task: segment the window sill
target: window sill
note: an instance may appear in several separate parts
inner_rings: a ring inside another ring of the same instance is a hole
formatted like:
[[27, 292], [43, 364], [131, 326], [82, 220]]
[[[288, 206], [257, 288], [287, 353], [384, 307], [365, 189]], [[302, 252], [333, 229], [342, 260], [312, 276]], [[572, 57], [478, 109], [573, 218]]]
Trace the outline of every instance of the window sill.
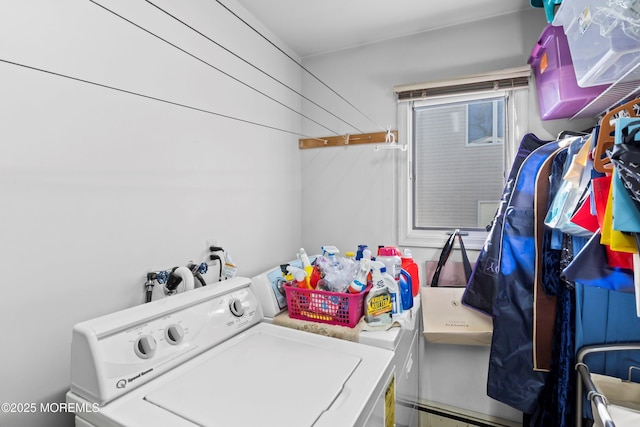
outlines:
[[[453, 230], [414, 230], [400, 237], [399, 242], [399, 246], [434, 248], [442, 248], [445, 242]], [[487, 231], [463, 231], [462, 239], [467, 250], [481, 250], [485, 242], [488, 235]], [[463, 234], [468, 232], [468, 235]]]

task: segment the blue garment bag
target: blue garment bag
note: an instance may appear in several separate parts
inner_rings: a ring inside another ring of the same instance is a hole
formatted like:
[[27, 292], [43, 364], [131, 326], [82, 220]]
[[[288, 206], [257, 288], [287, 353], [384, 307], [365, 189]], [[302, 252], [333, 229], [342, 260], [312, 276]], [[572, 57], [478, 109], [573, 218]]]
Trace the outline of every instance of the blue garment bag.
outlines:
[[522, 139], [516, 156], [502, 193], [500, 204], [490, 227], [489, 234], [475, 262], [472, 272], [462, 299], [463, 304], [486, 314], [492, 317], [495, 296], [498, 285], [499, 262], [504, 217], [511, 197], [515, 187], [518, 174], [522, 165], [532, 152], [549, 142], [541, 140], [532, 134], [527, 134]]
[[493, 311], [494, 317], [494, 330], [490, 355], [487, 388], [487, 395], [530, 415], [535, 410], [538, 398], [545, 384], [546, 372], [534, 371], [533, 354], [533, 342], [534, 280], [536, 249], [536, 243], [534, 238], [535, 218], [534, 206], [535, 186], [538, 171], [546, 160], [560, 149], [560, 141], [552, 141], [531, 152], [522, 165], [516, 179], [514, 189], [505, 212], [502, 229], [501, 250], [499, 254], [499, 271]]

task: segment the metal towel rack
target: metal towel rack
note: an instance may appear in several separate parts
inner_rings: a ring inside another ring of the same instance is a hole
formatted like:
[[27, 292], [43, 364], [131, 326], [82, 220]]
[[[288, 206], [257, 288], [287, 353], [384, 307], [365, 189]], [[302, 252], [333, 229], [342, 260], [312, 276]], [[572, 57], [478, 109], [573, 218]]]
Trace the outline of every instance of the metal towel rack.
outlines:
[[622, 344], [610, 344], [587, 346], [580, 349], [577, 354], [577, 360], [575, 368], [577, 372], [576, 385], [576, 427], [582, 427], [583, 384], [586, 388], [587, 396], [595, 405], [601, 420], [602, 420], [604, 427], [615, 427], [615, 423], [612, 418], [607, 408], [608, 403], [605, 396], [598, 392], [591, 378], [588, 366], [584, 362], [585, 357], [592, 353], [600, 352], [619, 351], [640, 350], [640, 343], [626, 343]]

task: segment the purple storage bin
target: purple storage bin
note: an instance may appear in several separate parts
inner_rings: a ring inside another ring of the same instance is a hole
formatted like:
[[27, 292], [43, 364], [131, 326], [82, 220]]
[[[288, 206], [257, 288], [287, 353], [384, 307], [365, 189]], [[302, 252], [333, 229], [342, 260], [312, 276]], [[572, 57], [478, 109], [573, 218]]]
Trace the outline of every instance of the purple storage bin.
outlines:
[[542, 120], [569, 118], [577, 113], [610, 86], [604, 85], [589, 87], [578, 87], [575, 71], [569, 49], [567, 38], [562, 28], [548, 25], [544, 30], [534, 48], [528, 61], [534, 71], [540, 115]]

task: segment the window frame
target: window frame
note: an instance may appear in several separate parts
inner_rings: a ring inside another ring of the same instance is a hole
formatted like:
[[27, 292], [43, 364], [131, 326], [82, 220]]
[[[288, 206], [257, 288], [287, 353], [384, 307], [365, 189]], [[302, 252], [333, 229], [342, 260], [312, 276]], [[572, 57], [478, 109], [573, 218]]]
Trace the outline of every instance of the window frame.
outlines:
[[[506, 176], [518, 144], [524, 134], [522, 127], [514, 123], [517, 117], [526, 117], [528, 113], [528, 101], [527, 97], [517, 103], [512, 101], [512, 90], [506, 90], [499, 89], [472, 92], [447, 96], [439, 96], [416, 100], [398, 101], [398, 121], [399, 141], [405, 143], [408, 148], [406, 156], [400, 156], [396, 158], [397, 194], [398, 241], [401, 246], [440, 248], [453, 229], [439, 227], [413, 229], [413, 211], [414, 207], [413, 192], [413, 152], [414, 148], [413, 133], [413, 106], [434, 105], [453, 102], [460, 102], [505, 96], [505, 133], [503, 146], [505, 163], [503, 176]], [[465, 247], [472, 250], [481, 250], [489, 231], [480, 228], [460, 228], [464, 235]], [[528, 87], [524, 89], [528, 94]]]

